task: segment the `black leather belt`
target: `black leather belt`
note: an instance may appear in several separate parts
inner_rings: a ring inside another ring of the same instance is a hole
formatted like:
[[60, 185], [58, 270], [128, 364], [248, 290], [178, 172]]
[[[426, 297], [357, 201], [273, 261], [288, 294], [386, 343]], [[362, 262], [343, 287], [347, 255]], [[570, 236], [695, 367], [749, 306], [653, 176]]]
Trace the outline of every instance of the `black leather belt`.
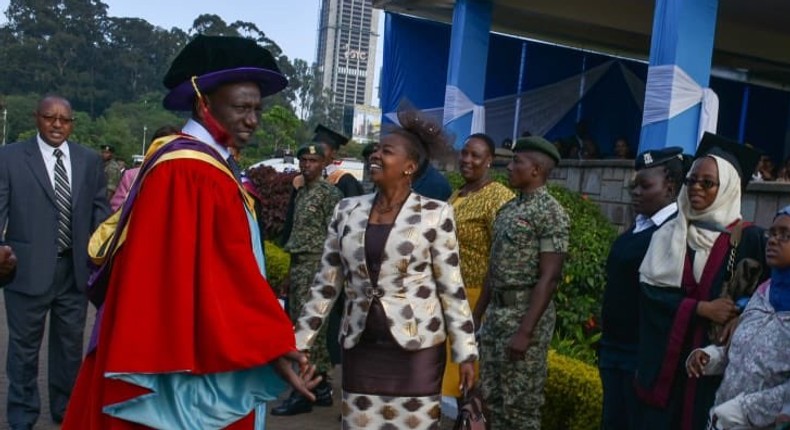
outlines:
[[503, 307], [522, 306], [527, 303], [531, 290], [512, 290], [498, 291], [496, 290], [491, 292], [491, 301], [497, 306]]
[[317, 261], [321, 259], [322, 254], [318, 253], [296, 253], [291, 255], [291, 264], [299, 264], [304, 263], [308, 261]]
[[72, 250], [71, 248], [63, 250], [57, 252], [57, 258], [63, 258], [71, 255], [72, 254]]

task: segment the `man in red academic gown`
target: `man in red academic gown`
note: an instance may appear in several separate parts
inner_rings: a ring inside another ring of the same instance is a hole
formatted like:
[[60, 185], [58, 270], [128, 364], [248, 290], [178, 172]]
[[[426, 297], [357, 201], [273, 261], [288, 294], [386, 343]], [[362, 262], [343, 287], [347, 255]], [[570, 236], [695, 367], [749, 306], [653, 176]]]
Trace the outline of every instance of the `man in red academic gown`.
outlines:
[[[162, 139], [152, 147], [121, 210], [115, 236], [109, 242], [102, 265], [92, 278], [89, 295], [100, 309], [88, 353], [70, 402], [63, 429], [100, 430], [147, 428], [218, 429], [264, 429], [265, 402], [276, 398], [287, 383], [312, 399], [309, 389], [318, 384], [304, 356], [295, 350], [292, 326], [266, 281], [263, 256], [251, 201], [239, 181], [238, 167], [229, 155], [228, 148], [245, 145], [258, 125], [262, 97], [276, 93], [288, 84], [270, 53], [249, 39], [199, 36], [189, 43], [174, 61], [163, 82], [170, 91], [163, 101], [166, 109], [193, 112], [180, 135]], [[298, 374], [291, 366], [299, 364]]]

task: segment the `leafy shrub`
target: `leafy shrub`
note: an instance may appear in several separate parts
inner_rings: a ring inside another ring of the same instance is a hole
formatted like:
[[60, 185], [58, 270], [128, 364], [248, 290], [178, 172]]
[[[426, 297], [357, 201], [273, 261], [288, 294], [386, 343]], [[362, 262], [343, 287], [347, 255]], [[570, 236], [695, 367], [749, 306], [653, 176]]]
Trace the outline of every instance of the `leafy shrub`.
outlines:
[[[594, 344], [598, 338], [595, 320], [599, 320], [603, 290], [606, 284], [605, 264], [609, 249], [617, 234], [616, 230], [597, 205], [584, 196], [558, 185], [548, 184], [548, 190], [565, 209], [571, 221], [569, 251], [563, 269], [563, 276], [554, 299], [557, 311], [557, 318], [554, 345], [564, 353], [583, 360], [591, 364], [595, 363]], [[454, 188], [460, 187], [464, 182], [460, 174], [452, 172], [447, 174], [448, 179]], [[506, 173], [492, 172], [492, 178], [501, 183], [508, 185]]]
[[274, 287], [276, 291], [289, 272], [290, 257], [287, 253], [272, 242], [267, 240], [265, 243], [265, 251], [267, 271], [267, 279], [272, 287]]
[[[593, 346], [589, 340], [596, 330], [595, 323], [600, 318], [601, 302], [606, 280], [605, 265], [609, 250], [617, 234], [616, 230], [594, 202], [579, 194], [557, 185], [549, 185], [549, 190], [565, 209], [571, 221], [569, 251], [564, 267], [562, 280], [555, 297], [555, 303], [557, 311], [557, 322], [555, 336], [580, 340], [587, 340], [588, 345]], [[588, 359], [592, 365], [594, 356], [577, 356], [581, 359]], [[579, 334], [582, 328], [586, 329], [582, 336]]]
[[555, 351], [550, 350], [548, 356], [548, 373], [545, 389], [545, 403], [542, 410], [542, 419], [541, 428], [545, 430], [564, 430], [568, 429], [581, 430], [600, 430], [600, 419], [602, 407], [602, 388], [598, 370], [594, 367], [586, 363], [572, 358], [566, 357]]
[[556, 351], [557, 353], [567, 357], [571, 357], [589, 364], [596, 364], [596, 356], [597, 344], [601, 336], [600, 330], [594, 334], [586, 333], [582, 327], [576, 325], [570, 335], [559, 330], [555, 331], [554, 335], [551, 341], [550, 348]]
[[265, 237], [272, 240], [277, 239], [282, 231], [285, 221], [292, 188], [292, 182], [297, 173], [293, 172], [279, 173], [269, 166], [261, 166], [253, 169], [249, 169], [246, 173], [255, 188], [262, 199], [262, 216], [265, 227]]

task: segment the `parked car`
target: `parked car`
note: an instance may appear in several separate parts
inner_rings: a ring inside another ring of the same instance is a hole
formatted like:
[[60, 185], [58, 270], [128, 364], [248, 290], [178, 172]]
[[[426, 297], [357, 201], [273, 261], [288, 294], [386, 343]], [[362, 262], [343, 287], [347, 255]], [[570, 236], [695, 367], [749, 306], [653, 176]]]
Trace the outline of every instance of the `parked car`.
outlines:
[[[268, 166], [273, 168], [278, 172], [298, 171], [299, 169], [298, 161], [295, 157], [288, 155], [281, 157], [277, 157], [261, 161], [251, 165], [248, 169], [253, 169], [260, 166]], [[364, 163], [356, 159], [350, 158], [345, 158], [335, 161], [339, 168], [347, 171], [355, 176], [360, 181], [363, 179]]]

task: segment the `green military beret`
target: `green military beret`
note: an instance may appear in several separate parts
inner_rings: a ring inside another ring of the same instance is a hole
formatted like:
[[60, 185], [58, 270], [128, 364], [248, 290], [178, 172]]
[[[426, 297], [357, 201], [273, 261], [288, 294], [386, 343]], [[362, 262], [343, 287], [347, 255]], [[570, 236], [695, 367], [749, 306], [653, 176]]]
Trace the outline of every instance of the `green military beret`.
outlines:
[[513, 146], [512, 150], [514, 153], [532, 151], [540, 152], [548, 156], [553, 159], [555, 163], [558, 163], [560, 159], [560, 154], [556, 147], [552, 143], [540, 136], [531, 136], [519, 138]]
[[299, 158], [303, 155], [308, 154], [314, 155], [315, 154], [319, 155], [322, 157], [325, 155], [322, 146], [318, 143], [312, 143], [301, 146], [296, 153], [296, 157]]

